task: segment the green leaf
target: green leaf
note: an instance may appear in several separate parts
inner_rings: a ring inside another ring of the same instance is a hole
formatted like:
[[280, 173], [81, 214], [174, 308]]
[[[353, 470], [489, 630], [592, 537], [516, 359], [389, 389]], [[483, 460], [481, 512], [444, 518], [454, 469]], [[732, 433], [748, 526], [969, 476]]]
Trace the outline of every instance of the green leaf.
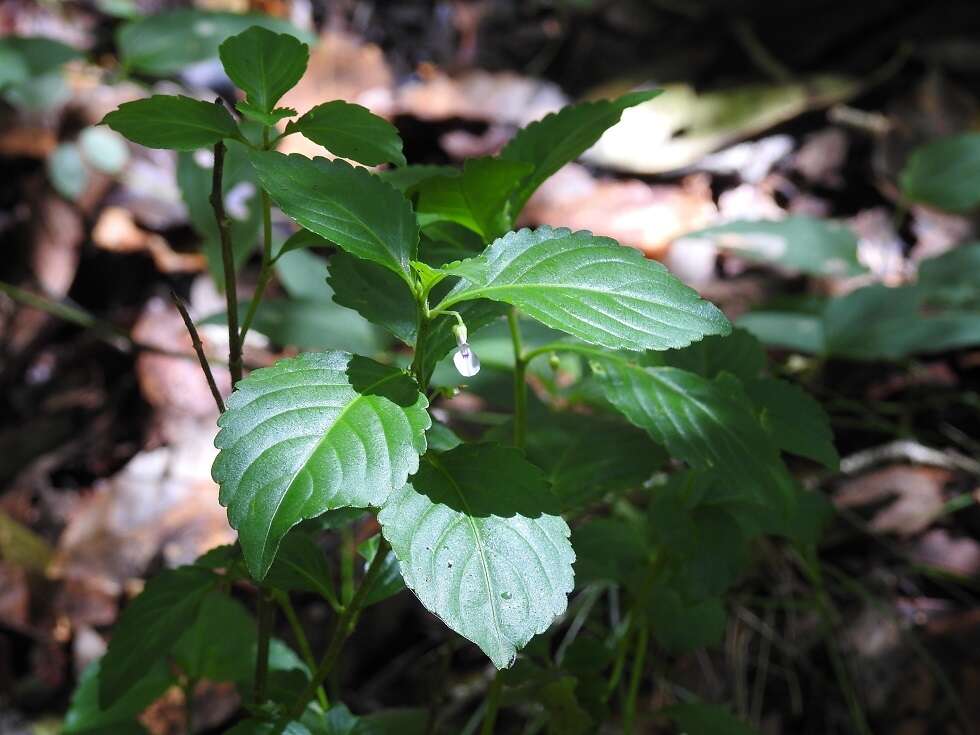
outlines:
[[74, 143], [64, 143], [57, 146], [48, 157], [45, 162], [49, 179], [57, 192], [67, 199], [74, 201], [83, 194], [89, 184], [89, 173], [82, 158], [78, 145]]
[[266, 578], [268, 584], [283, 591], [307, 591], [316, 593], [330, 601], [336, 600], [331, 580], [331, 571], [324, 553], [309, 534], [298, 528], [285, 535], [275, 560]]
[[403, 342], [410, 345], [414, 344], [417, 332], [417, 321], [418, 307], [411, 291], [403, 280], [387, 269], [344, 253], [338, 253], [331, 258], [328, 283], [333, 290], [333, 300], [339, 305], [356, 311], [367, 320], [384, 328]]
[[[714, 597], [694, 602], [685, 603], [677, 592], [667, 587], [659, 586], [652, 589], [647, 610], [654, 635], [658, 643], [670, 652], [680, 653], [719, 643], [723, 638], [727, 622], [725, 610], [721, 599]], [[699, 735], [705, 731], [695, 730]]]
[[379, 177], [399, 190], [406, 194], [414, 193], [415, 189], [423, 182], [436, 177], [445, 176], [460, 176], [459, 169], [451, 166], [437, 165], [407, 165], [379, 172]]
[[596, 142], [606, 130], [618, 122], [624, 110], [652, 99], [659, 94], [659, 90], [632, 92], [613, 100], [603, 100], [578, 104], [553, 113], [517, 132], [500, 153], [500, 159], [527, 163], [533, 165], [533, 171], [511, 197], [511, 217], [515, 219], [533, 193], [542, 183], [566, 164], [576, 159]]
[[[261, 221], [261, 211], [254, 172], [248, 160], [245, 146], [235, 141], [229, 141], [225, 159], [222, 186], [226, 210], [229, 216], [234, 261], [237, 270], [242, 266], [256, 245]], [[222, 257], [219, 233], [209, 198], [212, 185], [212, 168], [203, 166], [190, 152], [178, 153], [177, 180], [191, 225], [202, 241], [201, 247], [207, 259], [209, 272], [220, 291], [224, 286]]]
[[487, 248], [482, 274], [468, 272], [437, 308], [443, 310], [465, 300], [487, 298], [512, 304], [531, 317], [585, 341], [611, 349], [660, 350], [685, 346], [709, 334], [727, 334], [731, 327], [722, 313], [675, 277], [660, 263], [645, 259], [641, 253], [585, 231], [541, 227], [536, 230], [523, 229], [500, 238]]
[[102, 660], [99, 678], [99, 701], [103, 708], [111, 706], [137, 684], [146, 672], [165, 656], [182, 633], [192, 625], [203, 601], [218, 579], [213, 573], [199, 567], [183, 567], [161, 573], [149, 581], [142, 593], [125, 608], [114, 629], [107, 653]]
[[532, 170], [532, 165], [526, 162], [505, 160], [489, 157], [465, 160], [462, 175], [446, 175], [430, 178], [418, 184], [418, 199], [417, 212], [421, 226], [440, 221], [455, 222], [477, 233], [487, 242], [505, 233], [513, 220], [509, 215], [508, 200], [519, 184]]
[[212, 476], [220, 486], [220, 503], [228, 508], [229, 523], [237, 529], [249, 572], [260, 581], [271, 566], [282, 538], [296, 523], [334, 508], [378, 506], [418, 468], [418, 458], [425, 450], [424, 432], [430, 425], [426, 399], [405, 372], [342, 352], [306, 353], [257, 371], [239, 383], [218, 423], [221, 428], [214, 442], [220, 451], [212, 468]]
[[80, 132], [78, 142], [79, 148], [85, 161], [95, 169], [111, 175], [119, 174], [129, 160], [129, 149], [123, 137], [112, 131], [102, 127], [90, 126]]
[[110, 732], [114, 735], [143, 735], [146, 731], [135, 719], [174, 683], [174, 678], [165, 662], [161, 660], [139, 672], [139, 679], [117, 700], [107, 707], [101, 707], [99, 703], [99, 685], [102, 660], [96, 660], [84, 669], [73, 695], [61, 731], [65, 735], [101, 735]]
[[681, 730], [683, 735], [758, 735], [756, 730], [744, 724], [730, 713], [726, 707], [698, 702], [673, 705], [662, 710], [663, 714], [676, 723]]
[[315, 106], [296, 121], [290, 121], [285, 130], [286, 135], [297, 132], [338, 156], [370, 166], [391, 162], [399, 166], [405, 166], [407, 162], [402, 151], [402, 141], [396, 128], [384, 119], [372, 113], [363, 106], [339, 100], [335, 100]]
[[980, 133], [967, 133], [933, 141], [917, 149], [911, 156], [901, 176], [901, 184], [904, 194], [910, 199], [951, 211], [967, 211], [980, 204]]
[[762, 409], [762, 422], [777, 446], [782, 450], [820, 462], [830, 469], [838, 469], [839, 457], [833, 442], [833, 436], [828, 417], [822, 406], [810, 395], [798, 386], [786, 381], [766, 378], [743, 381], [746, 392], [752, 401]]
[[122, 64], [125, 69], [157, 76], [177, 74], [193, 63], [218, 57], [220, 44], [227, 38], [256, 25], [281, 33], [288, 33], [307, 43], [316, 40], [312, 35], [302, 32], [287, 22], [268, 15], [256, 13], [243, 14], [189, 10], [179, 10], [152, 14], [121, 26], [116, 38]]
[[323, 238], [305, 229], [299, 229], [288, 238], [282, 245], [273, 259], [277, 261], [282, 256], [291, 251], [315, 247], [332, 247], [331, 243]]
[[322, 158], [309, 159], [297, 154], [287, 156], [280, 153], [255, 151], [250, 155], [262, 185], [285, 213], [303, 227], [328, 240], [357, 257], [375, 262], [393, 271], [408, 283], [412, 283], [410, 261], [415, 259], [419, 235], [415, 217], [410, 204], [401, 193], [364, 169], [354, 167], [340, 160], [329, 161]]
[[444, 454], [427, 454], [412, 482], [393, 493], [378, 515], [383, 531], [400, 563], [403, 578], [427, 609], [439, 616], [449, 627], [478, 645], [500, 669], [512, 664], [519, 649], [564, 611], [573, 585], [572, 563], [575, 557], [568, 539], [569, 527], [554, 513], [557, 505], [543, 473], [524, 459], [518, 450], [490, 444], [462, 445]]
[[684, 239], [709, 239], [718, 247], [750, 260], [777, 265], [788, 269], [817, 276], [838, 277], [859, 275], [867, 270], [857, 258], [857, 238], [849, 228], [841, 224], [804, 216], [794, 216], [781, 220], [736, 221], [684, 235]]
[[639, 487], [657, 471], [667, 459], [665, 452], [651, 441], [646, 433], [622, 422], [568, 412], [534, 420], [534, 429], [527, 438], [527, 453], [530, 460], [545, 470], [564, 511], [577, 510], [601, 500], [607, 495]]
[[939, 256], [922, 261], [919, 266], [917, 286], [925, 302], [931, 306], [936, 306], [980, 310], [980, 242], [961, 245]]
[[597, 354], [593, 365], [598, 368], [597, 377], [607, 399], [635, 425], [647, 431], [654, 440], [693, 468], [723, 472], [746, 497], [769, 503], [787, 498], [787, 476], [776, 449], [743, 395], [739, 396], [727, 381], [722, 384], [676, 368], [639, 366], [621, 358]]
[[247, 103], [265, 113], [271, 113], [279, 99], [298, 82], [306, 70], [309, 54], [308, 46], [287, 33], [278, 34], [260, 26], [252, 26], [246, 30], [225, 40], [218, 49], [221, 62], [228, 76], [237, 87], [245, 92]]
[[736, 328], [727, 336], [711, 335], [682, 349], [666, 351], [649, 355], [649, 359], [657, 364], [674, 367], [695, 373], [712, 380], [722, 372], [729, 372], [744, 381], [755, 379], [764, 371], [766, 364], [766, 353], [760, 341], [745, 329]]
[[173, 658], [183, 672], [193, 680], [206, 679], [217, 682], [226, 681], [242, 684], [249, 681], [254, 669], [257, 632], [255, 621], [242, 604], [229, 597], [226, 593], [212, 590], [204, 598], [198, 608], [196, 620], [180, 637], [173, 649]]
[[824, 326], [821, 316], [807, 313], [759, 310], [742, 315], [737, 321], [738, 326], [747, 331], [765, 344], [809, 354], [823, 354], [825, 345]]
[[280, 121], [287, 118], [295, 116], [298, 112], [293, 108], [276, 108], [269, 112], [265, 112], [260, 108], [246, 101], [238, 101], [235, 106], [238, 111], [247, 119], [258, 124], [270, 127], [274, 126]]
[[9, 60], [11, 67], [0, 70], [0, 88], [6, 83], [29, 81], [33, 77], [40, 77], [58, 69], [66, 63], [80, 57], [81, 53], [72, 47], [58, 41], [44, 37], [23, 37], [10, 36], [0, 39], [0, 52], [4, 53], [4, 67]]
[[[402, 578], [399, 563], [394, 553], [388, 549], [382, 565], [381, 573], [368, 593], [364, 604], [367, 606], [379, 603], [397, 594], [405, 589], [405, 584]], [[358, 545], [358, 551], [365, 559], [364, 566], [366, 571], [375, 557], [379, 544], [379, 536], [374, 536]]]
[[184, 96], [156, 95], [149, 98], [124, 103], [104, 117], [102, 122], [132, 141], [148, 147], [192, 151], [199, 148], [211, 146], [224, 138], [236, 138], [240, 136], [237, 125], [223, 105], [189, 98]]
[[580, 586], [596, 581], [628, 583], [639, 572], [646, 572], [650, 555], [644, 535], [635, 525], [616, 518], [596, 518], [575, 529], [571, 541], [576, 553], [576, 578]]

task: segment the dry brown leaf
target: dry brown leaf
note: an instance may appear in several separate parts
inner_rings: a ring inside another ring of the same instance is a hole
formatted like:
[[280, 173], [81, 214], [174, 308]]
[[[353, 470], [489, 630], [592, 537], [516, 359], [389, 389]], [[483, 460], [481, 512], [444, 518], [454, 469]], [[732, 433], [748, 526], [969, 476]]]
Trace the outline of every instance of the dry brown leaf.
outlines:
[[927, 529], [942, 512], [945, 502], [942, 489], [954, 476], [949, 470], [922, 466], [896, 465], [858, 476], [843, 483], [834, 495], [835, 505], [841, 508], [856, 508], [893, 500], [875, 513], [869, 524], [872, 530], [882, 533], [895, 533], [901, 536], [913, 536]]
[[52, 195], [44, 198], [39, 204], [34, 216], [36, 225], [34, 247], [32, 251], [32, 264], [34, 273], [45, 294], [57, 301], [66, 296], [74, 280], [79, 262], [81, 245], [85, 236], [85, 231], [81, 216], [75, 208], [60, 198]]
[[614, 238], [623, 244], [638, 248], [649, 257], [663, 257], [672, 241], [684, 233], [708, 226], [716, 214], [707, 180], [704, 176], [687, 177], [680, 185], [650, 185], [638, 180], [599, 180], [592, 177], [584, 167], [570, 163], [540, 187], [528, 203], [522, 217], [525, 222], [590, 230], [595, 234]]
[[911, 552], [913, 558], [925, 564], [967, 577], [977, 577], [980, 573], [980, 545], [974, 539], [967, 537], [955, 537], [944, 529], [933, 529], [927, 533], [916, 543]]
[[100, 215], [92, 234], [93, 241], [96, 246], [111, 252], [128, 253], [145, 251], [151, 256], [157, 269], [164, 273], [187, 272], [200, 272], [206, 268], [206, 259], [202, 253], [181, 253], [174, 251], [163, 236], [142, 229], [135, 223], [132, 213], [125, 208], [111, 206], [105, 208]]
[[422, 66], [419, 71], [420, 80], [408, 83], [397, 91], [396, 107], [398, 112], [429, 121], [458, 118], [519, 126], [523, 126], [561, 108], [568, 102], [567, 98], [555, 84], [518, 75], [512, 72], [489, 72], [481, 70], [469, 71], [457, 77], [452, 77], [432, 66]]

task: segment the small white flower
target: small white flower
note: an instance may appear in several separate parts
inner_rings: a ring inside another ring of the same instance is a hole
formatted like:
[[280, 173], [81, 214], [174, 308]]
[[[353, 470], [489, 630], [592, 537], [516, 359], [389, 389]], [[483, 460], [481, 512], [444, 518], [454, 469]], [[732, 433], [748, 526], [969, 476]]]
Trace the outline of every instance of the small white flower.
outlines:
[[453, 331], [457, 341], [458, 348], [453, 357], [454, 364], [459, 373], [464, 377], [473, 377], [480, 371], [480, 363], [479, 359], [473, 351], [467, 341], [467, 331], [464, 324], [460, 323], [453, 327]]

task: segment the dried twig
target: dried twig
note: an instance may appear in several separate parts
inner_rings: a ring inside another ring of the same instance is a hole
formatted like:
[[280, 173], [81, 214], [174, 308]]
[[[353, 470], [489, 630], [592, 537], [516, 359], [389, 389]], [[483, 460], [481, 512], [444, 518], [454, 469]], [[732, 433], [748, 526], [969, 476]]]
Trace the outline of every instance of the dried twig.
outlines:
[[205, 376], [219, 411], [224, 414], [225, 406], [203, 348], [199, 335], [183, 301], [172, 289], [171, 297], [182, 318], [191, 338], [193, 347]]

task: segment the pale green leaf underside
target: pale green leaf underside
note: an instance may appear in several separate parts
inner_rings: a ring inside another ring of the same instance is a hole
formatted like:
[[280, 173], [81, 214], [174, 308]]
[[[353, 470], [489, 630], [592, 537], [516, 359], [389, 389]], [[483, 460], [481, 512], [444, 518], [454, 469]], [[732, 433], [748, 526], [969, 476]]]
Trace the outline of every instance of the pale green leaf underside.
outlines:
[[[410, 379], [401, 371], [341, 352], [306, 353], [257, 371], [239, 383], [218, 423], [221, 429], [214, 442], [220, 451], [211, 472], [220, 489], [219, 502], [228, 508], [229, 523], [237, 530], [250, 574], [261, 580], [271, 565], [283, 535], [296, 523], [334, 508], [378, 506], [418, 468], [418, 457], [426, 450], [424, 432], [430, 425], [426, 399], [414, 389], [414, 401], [404, 400], [403, 382]], [[380, 394], [398, 386], [403, 394], [398, 403]]]
[[263, 112], [271, 113], [279, 99], [300, 80], [307, 67], [309, 48], [290, 34], [278, 34], [260, 26], [252, 26], [241, 33], [225, 40], [219, 48], [219, 56], [227, 75], [238, 88], [246, 92], [248, 102]]
[[477, 644], [499, 669], [513, 664], [517, 651], [564, 611], [574, 582], [572, 566], [575, 556], [568, 539], [570, 530], [562, 518], [549, 513], [555, 503], [542, 472], [526, 461], [518, 450], [487, 444], [460, 446], [444, 454], [427, 456], [413, 482], [392, 494], [377, 518], [400, 563], [403, 578], [425, 606], [458, 633]]
[[410, 204], [400, 192], [363, 168], [355, 168], [343, 161], [320, 158], [309, 159], [297, 154], [287, 156], [281, 153], [256, 151], [250, 155], [262, 185], [283, 211], [304, 228], [334, 243], [354, 256], [375, 262], [397, 273], [407, 282], [411, 283], [410, 261], [415, 259], [419, 236], [415, 216]]
[[102, 122], [132, 141], [148, 147], [189, 151], [213, 145], [223, 138], [234, 138], [239, 136], [238, 128], [230, 115], [223, 106], [182, 96], [155, 95], [149, 98], [124, 103], [104, 117]]
[[790, 492], [789, 479], [773, 444], [743, 396], [733, 394], [731, 382], [721, 383], [675, 368], [638, 366], [617, 357], [597, 356], [599, 381], [607, 398], [635, 425], [647, 431], [653, 439], [695, 469], [719, 471], [750, 500], [769, 502], [786, 499]]
[[484, 254], [485, 267], [465, 270], [463, 279], [437, 308], [443, 309], [465, 300], [485, 298], [512, 304], [531, 317], [590, 343], [611, 349], [660, 350], [683, 347], [709, 334], [727, 334], [732, 327], [721, 312], [674, 276], [660, 263], [645, 259], [638, 251], [623, 247], [610, 238], [598, 237], [587, 231], [573, 232], [563, 228], [542, 227], [511, 232], [491, 244]]

